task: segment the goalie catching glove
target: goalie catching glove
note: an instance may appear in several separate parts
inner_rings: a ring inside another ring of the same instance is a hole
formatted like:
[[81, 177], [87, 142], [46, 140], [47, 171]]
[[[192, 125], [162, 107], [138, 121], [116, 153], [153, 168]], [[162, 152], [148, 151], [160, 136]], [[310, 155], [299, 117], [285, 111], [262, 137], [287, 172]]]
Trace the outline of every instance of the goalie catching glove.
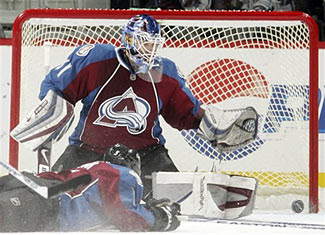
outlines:
[[212, 143], [219, 151], [223, 152], [227, 152], [231, 151], [236, 150], [248, 144], [254, 140], [257, 136], [258, 120], [258, 115], [256, 111], [253, 107], [249, 107], [241, 109], [223, 110], [217, 107], [210, 105], [208, 105], [205, 111], [205, 113], [199, 125], [198, 134]]
[[172, 231], [179, 227], [180, 223], [180, 222], [176, 216], [181, 214], [180, 213], [180, 205], [177, 203], [171, 203], [169, 199], [163, 198], [165, 199], [151, 199], [146, 202], [146, 204], [147, 208], [151, 210], [153, 213], [155, 218], [155, 222], [154, 225], [151, 230], [154, 231]]

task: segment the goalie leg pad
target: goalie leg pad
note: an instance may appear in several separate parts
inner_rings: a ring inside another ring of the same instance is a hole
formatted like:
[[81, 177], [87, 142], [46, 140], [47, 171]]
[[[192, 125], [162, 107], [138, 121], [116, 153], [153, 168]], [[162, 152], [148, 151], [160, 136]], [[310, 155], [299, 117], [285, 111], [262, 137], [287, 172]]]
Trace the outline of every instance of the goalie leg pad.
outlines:
[[175, 173], [171, 172], [158, 172], [153, 174], [153, 196], [157, 199], [167, 198], [180, 204], [182, 215], [207, 217], [223, 219], [233, 219], [246, 216], [252, 213], [255, 204], [256, 190], [258, 184], [255, 178], [233, 175], [227, 175], [214, 172], [201, 173], [195, 172], [179, 172]]
[[241, 217], [246, 216], [251, 214], [253, 210], [255, 205], [256, 191], [258, 185], [258, 181], [255, 178], [249, 177], [232, 175], [227, 189], [228, 192], [227, 197], [227, 201], [225, 211], [225, 219], [235, 219]]
[[41, 102], [34, 108], [30, 114], [11, 131], [11, 136], [17, 141], [21, 143], [25, 143], [27, 147], [31, 148], [34, 151], [46, 143], [51, 140], [58, 141], [66, 132], [70, 126], [74, 118], [74, 114], [73, 112], [74, 106], [70, 103], [51, 90], [49, 90], [47, 94]]
[[180, 204], [181, 208], [181, 213], [184, 215], [193, 215], [218, 218], [223, 218], [225, 213], [225, 208], [227, 196], [227, 187], [229, 183], [230, 176], [222, 174], [210, 172], [206, 173], [190, 172], [158, 172], [153, 174], [153, 197], [157, 199], [167, 198]]

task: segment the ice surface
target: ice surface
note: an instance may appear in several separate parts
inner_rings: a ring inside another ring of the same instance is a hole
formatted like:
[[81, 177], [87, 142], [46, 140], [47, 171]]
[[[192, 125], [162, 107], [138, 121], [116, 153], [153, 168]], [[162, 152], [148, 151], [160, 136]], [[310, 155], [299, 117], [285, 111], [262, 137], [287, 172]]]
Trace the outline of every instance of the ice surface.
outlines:
[[[141, 234], [152, 235], [165, 235], [169, 233], [173, 233], [190, 235], [197, 234], [205, 234], [228, 235], [269, 235], [273, 234], [280, 235], [297, 235], [301, 234], [308, 235], [325, 235], [325, 213], [321, 212], [317, 214], [296, 214], [289, 212], [275, 213], [264, 211], [258, 211], [249, 216], [242, 218], [248, 220], [270, 221], [302, 223], [311, 224], [322, 224], [324, 229], [308, 229], [288, 227], [278, 227], [264, 226], [248, 225], [226, 224], [220, 224], [212, 221], [208, 222], [198, 222], [182, 221], [180, 227], [175, 231], [166, 233], [166, 232], [127, 233], [109, 230], [102, 230], [95, 232], [75, 232], [63, 233], [69, 235], [80, 235], [103, 234], [107, 233], [112, 234], [143, 235]], [[62, 235], [62, 233], [31, 233], [34, 235], [41, 235], [45, 234]], [[18, 233], [11, 233], [16, 235]]]
[[249, 216], [242, 218], [245, 220], [250, 220], [282, 222], [306, 223], [311, 224], [320, 224], [324, 225], [323, 230], [310, 229], [306, 229], [289, 227], [276, 227], [264, 226], [248, 225], [226, 224], [222, 224], [216, 223], [212, 221], [208, 222], [190, 222], [184, 221], [179, 228], [174, 232], [178, 233], [195, 234], [200, 234], [237, 235], [247, 234], [252, 235], [258, 235], [279, 234], [283, 235], [292, 234], [313, 234], [318, 235], [325, 234], [325, 213], [323, 212], [316, 214], [294, 214], [290, 212], [288, 213], [275, 213], [263, 211], [259, 211], [261, 212], [256, 212]]

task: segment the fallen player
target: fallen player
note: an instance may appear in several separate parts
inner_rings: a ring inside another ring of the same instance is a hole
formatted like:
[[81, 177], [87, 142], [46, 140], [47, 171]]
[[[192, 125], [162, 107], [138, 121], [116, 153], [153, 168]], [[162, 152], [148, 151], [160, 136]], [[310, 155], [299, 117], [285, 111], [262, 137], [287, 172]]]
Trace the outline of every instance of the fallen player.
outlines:
[[143, 195], [143, 186], [140, 177], [140, 158], [136, 151], [120, 144], [116, 144], [104, 153], [104, 161], [99, 161], [83, 165], [77, 168], [66, 170], [59, 173], [53, 172], [45, 172], [38, 175], [26, 172], [22, 173], [40, 185], [50, 186], [73, 179], [82, 175], [90, 175], [92, 179], [88, 185], [74, 190], [57, 197], [45, 199], [11, 175], [0, 177], [0, 232], [24, 232], [47, 231], [83, 231], [98, 227], [110, 225], [121, 231], [169, 231], [174, 230], [181, 224], [175, 215], [180, 215], [180, 206], [176, 203], [172, 203], [167, 199], [156, 200], [152, 199], [144, 203], [142, 199]]

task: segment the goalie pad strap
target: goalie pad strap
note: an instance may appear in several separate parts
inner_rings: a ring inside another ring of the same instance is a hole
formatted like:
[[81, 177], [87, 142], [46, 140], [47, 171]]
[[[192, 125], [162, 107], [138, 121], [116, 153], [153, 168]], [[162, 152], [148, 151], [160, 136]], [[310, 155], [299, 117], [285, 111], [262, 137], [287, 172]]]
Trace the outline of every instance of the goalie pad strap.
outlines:
[[30, 114], [11, 131], [11, 136], [17, 141], [21, 143], [25, 143], [28, 147], [35, 151], [41, 146], [51, 140], [58, 141], [66, 132], [70, 126], [73, 120], [74, 116], [73, 110], [74, 106], [50, 89], [49, 91], [42, 101], [34, 108]]
[[227, 190], [228, 191], [227, 200], [225, 211], [225, 219], [234, 219], [245, 216], [250, 215], [254, 209], [256, 196], [256, 190], [258, 185], [258, 181], [254, 178], [250, 177], [234, 175], [231, 175], [229, 184]]

